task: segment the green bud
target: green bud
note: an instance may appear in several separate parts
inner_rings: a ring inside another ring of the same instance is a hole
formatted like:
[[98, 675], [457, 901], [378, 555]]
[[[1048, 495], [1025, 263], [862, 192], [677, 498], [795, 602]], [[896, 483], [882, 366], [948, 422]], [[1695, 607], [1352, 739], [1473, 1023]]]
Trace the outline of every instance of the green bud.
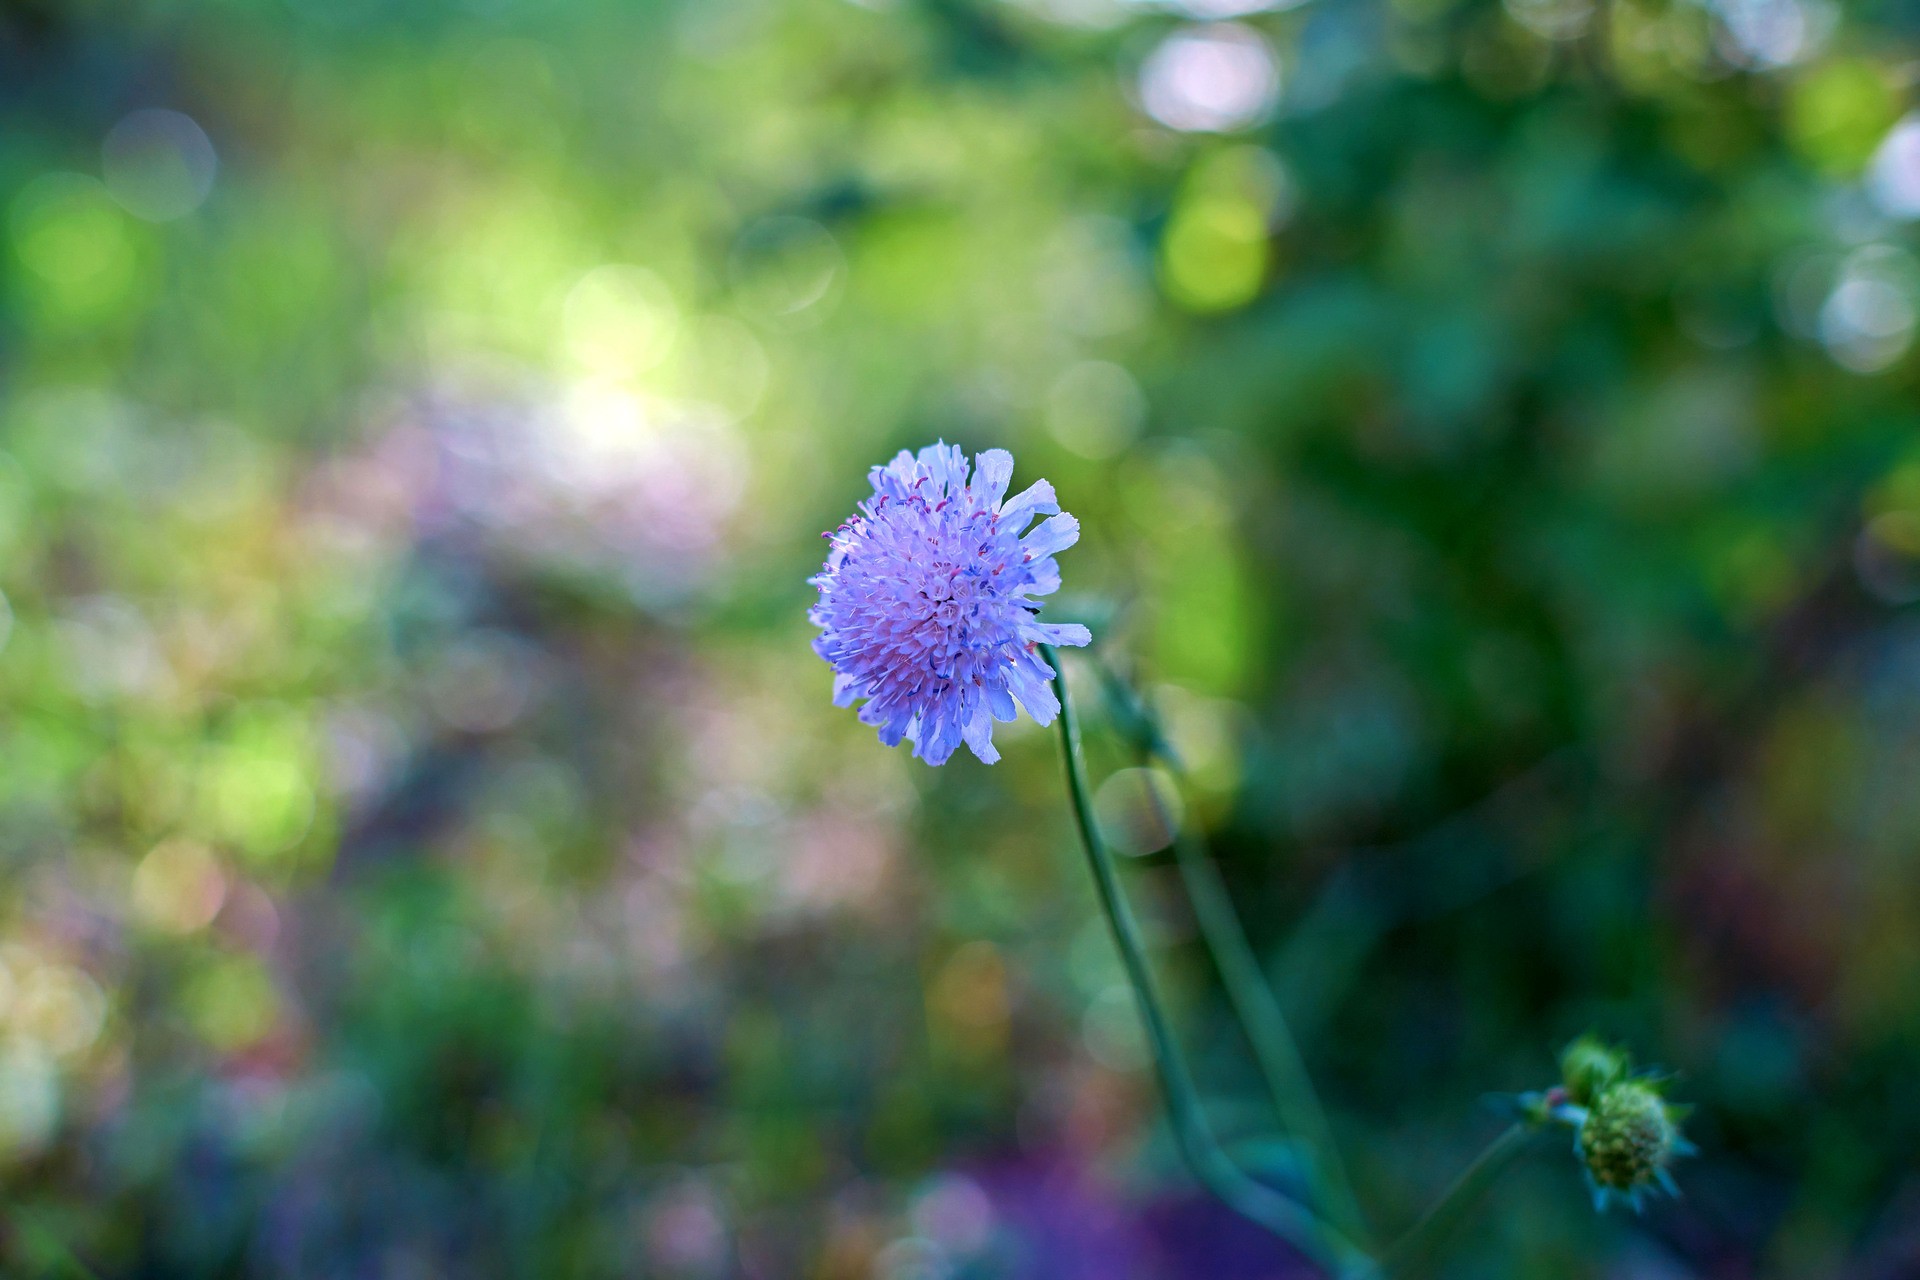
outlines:
[[1625, 1052], [1602, 1041], [1589, 1032], [1569, 1044], [1562, 1054], [1560, 1062], [1563, 1084], [1571, 1101], [1581, 1106], [1589, 1106], [1603, 1089], [1626, 1078], [1630, 1070], [1630, 1062]]
[[1576, 1151], [1584, 1165], [1599, 1208], [1615, 1197], [1624, 1200], [1637, 1210], [1644, 1195], [1655, 1190], [1675, 1191], [1668, 1168], [1676, 1157], [1693, 1151], [1679, 1132], [1676, 1110], [1663, 1098], [1654, 1084], [1643, 1080], [1621, 1080], [1600, 1088], [1579, 1128]]

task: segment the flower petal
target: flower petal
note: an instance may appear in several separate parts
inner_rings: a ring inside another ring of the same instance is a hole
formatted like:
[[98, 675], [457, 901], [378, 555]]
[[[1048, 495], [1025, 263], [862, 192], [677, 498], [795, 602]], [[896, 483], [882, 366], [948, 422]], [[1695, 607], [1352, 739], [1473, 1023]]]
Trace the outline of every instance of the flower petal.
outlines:
[[1060, 570], [1057, 562], [1050, 557], [1043, 557], [1028, 563], [1029, 583], [1020, 593], [1027, 595], [1048, 595], [1058, 590], [1061, 584]]
[[964, 452], [959, 446], [949, 446], [942, 441], [921, 450], [918, 456], [918, 463], [923, 471], [941, 491], [949, 493], [966, 486], [970, 466]]
[[1013, 698], [1005, 686], [995, 683], [986, 689], [986, 702], [994, 719], [1004, 722], [1012, 721], [1017, 718], [1018, 710]]
[[1049, 556], [1072, 545], [1079, 540], [1080, 528], [1078, 520], [1070, 514], [1063, 513], [1054, 516], [1037, 526], [1021, 540], [1021, 545], [1030, 560]]
[[889, 464], [870, 468], [869, 479], [876, 494], [883, 494], [901, 500], [908, 494], [919, 473], [914, 456], [903, 449]]
[[999, 512], [1001, 526], [1019, 532], [1035, 514], [1052, 514], [1060, 510], [1054, 490], [1050, 483], [1044, 480], [1039, 480], [1002, 505]]
[[917, 726], [915, 753], [929, 764], [936, 767], [945, 763], [962, 742], [962, 730], [950, 704], [940, 704], [930, 717], [923, 716]]
[[1035, 721], [1042, 726], [1050, 725], [1060, 710], [1060, 705], [1049, 683], [1052, 673], [1051, 668], [1030, 653], [1023, 652], [1014, 662], [1008, 672], [1008, 681], [1011, 690]]
[[895, 746], [915, 732], [916, 709], [902, 699], [889, 704], [878, 701], [869, 701], [858, 711], [858, 718], [861, 722], [877, 727], [880, 738], [884, 745]]
[[1091, 633], [1085, 625], [1071, 623], [1051, 624], [1032, 622], [1023, 626], [1023, 633], [1027, 639], [1056, 646], [1075, 647], [1085, 646], [1091, 643]]
[[977, 704], [963, 731], [963, 735], [966, 745], [983, 763], [993, 764], [1001, 758], [992, 741], [993, 719], [984, 700]]
[[1004, 496], [1009, 485], [1014, 467], [1014, 460], [1010, 452], [1002, 449], [989, 449], [978, 454], [975, 461], [974, 486], [983, 490], [989, 504], [998, 504]]

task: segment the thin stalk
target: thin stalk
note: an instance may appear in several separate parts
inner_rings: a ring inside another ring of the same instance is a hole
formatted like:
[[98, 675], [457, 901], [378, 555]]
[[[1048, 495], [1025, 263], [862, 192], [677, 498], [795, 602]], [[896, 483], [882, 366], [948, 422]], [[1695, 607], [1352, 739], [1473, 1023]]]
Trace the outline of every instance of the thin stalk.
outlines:
[[1539, 1129], [1524, 1121], [1511, 1124], [1481, 1154], [1430, 1209], [1390, 1250], [1378, 1269], [1381, 1280], [1417, 1275], [1484, 1193], [1512, 1161], [1523, 1152]]
[[1273, 1101], [1283, 1130], [1299, 1139], [1306, 1149], [1309, 1182], [1322, 1210], [1346, 1232], [1364, 1239], [1366, 1227], [1327, 1120], [1298, 1047], [1241, 926], [1220, 873], [1195, 834], [1182, 827], [1175, 836], [1176, 861], [1199, 927]]
[[[1176, 863], [1202, 935], [1276, 1109], [1283, 1131], [1299, 1139], [1306, 1149], [1309, 1179], [1319, 1209], [1356, 1239], [1366, 1239], [1366, 1224], [1302, 1055], [1233, 906], [1225, 883], [1199, 836], [1167, 813], [1156, 789], [1148, 787], [1159, 819], [1173, 831]], [[1177, 777], [1181, 770], [1149, 705], [1096, 656], [1095, 660], [1111, 694], [1124, 701], [1142, 763], [1158, 762]]]
[[1060, 726], [1071, 805], [1101, 904], [1135, 996], [1152, 1051], [1179, 1150], [1195, 1178], [1228, 1207], [1279, 1236], [1336, 1274], [1372, 1272], [1372, 1259], [1341, 1232], [1283, 1194], [1250, 1178], [1224, 1154], [1208, 1129], [1193, 1082], [1180, 1055], [1152, 979], [1138, 925], [1123, 894], [1116, 868], [1095, 824], [1081, 756], [1078, 724], [1058, 654], [1044, 645], [1041, 653], [1055, 668], [1054, 685], [1061, 705]]

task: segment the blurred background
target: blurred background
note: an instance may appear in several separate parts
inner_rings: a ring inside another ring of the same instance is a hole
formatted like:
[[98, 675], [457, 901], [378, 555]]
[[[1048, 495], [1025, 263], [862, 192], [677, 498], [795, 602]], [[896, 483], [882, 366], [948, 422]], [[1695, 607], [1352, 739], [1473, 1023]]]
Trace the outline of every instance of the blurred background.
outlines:
[[[1066, 818], [1055, 739], [1030, 725], [1002, 731], [1003, 763], [922, 767], [831, 706], [804, 585], [877, 461], [937, 438], [1016, 452], [1016, 487], [1046, 476], [1085, 525], [1061, 603], [1157, 701], [1190, 768], [1182, 806], [1210, 839], [1301, 1038], [1376, 1228], [1402, 1228], [1503, 1123], [1487, 1096], [1550, 1084], [1559, 1046], [1593, 1027], [1676, 1073], [1702, 1155], [1678, 1168], [1685, 1199], [1599, 1218], [1557, 1138], [1502, 1182], [1447, 1264], [1456, 1277], [1920, 1276], [1920, 364], [1910, 350], [1919, 309], [1920, 10], [1906, 0], [683, 0], [6, 0], [0, 18], [0, 1254], [18, 1276], [1273, 1280], [1307, 1269], [1199, 1198], [1171, 1154], [1134, 1018]], [[1141, 800], [1149, 791], [1084, 681], [1095, 779], [1218, 1129], [1279, 1177], [1288, 1162]]]

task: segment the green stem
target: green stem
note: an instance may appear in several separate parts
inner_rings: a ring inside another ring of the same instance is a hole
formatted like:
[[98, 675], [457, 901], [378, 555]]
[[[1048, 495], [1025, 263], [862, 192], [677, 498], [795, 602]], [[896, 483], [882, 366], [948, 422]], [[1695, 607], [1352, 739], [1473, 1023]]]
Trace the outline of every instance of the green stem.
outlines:
[[[1223, 879], [1199, 836], [1191, 828], [1177, 824], [1162, 804], [1157, 789], [1148, 788], [1159, 819], [1173, 831], [1177, 865], [1205, 942], [1276, 1109], [1283, 1131], [1299, 1139], [1306, 1150], [1309, 1180], [1322, 1210], [1346, 1232], [1364, 1241], [1367, 1226], [1301, 1053], [1237, 915]], [[1158, 762], [1177, 778], [1181, 770], [1149, 705], [1100, 658], [1093, 655], [1110, 695], [1122, 701], [1142, 763]]]
[[1527, 1122], [1516, 1122], [1503, 1131], [1457, 1179], [1439, 1201], [1393, 1246], [1379, 1268], [1380, 1279], [1417, 1275], [1483, 1194], [1514, 1159], [1524, 1151], [1538, 1129]]
[[1203, 937], [1274, 1102], [1283, 1130], [1299, 1139], [1305, 1147], [1310, 1185], [1321, 1202], [1319, 1207], [1346, 1232], [1364, 1238], [1365, 1222], [1301, 1054], [1238, 919], [1220, 873], [1197, 837], [1183, 827], [1175, 836], [1176, 861]]
[[1150, 1045], [1180, 1152], [1195, 1178], [1228, 1207], [1268, 1229], [1337, 1274], [1371, 1271], [1372, 1260], [1344, 1235], [1283, 1194], [1250, 1178], [1222, 1152], [1206, 1125], [1197, 1094], [1156, 993], [1137, 924], [1121, 888], [1117, 871], [1095, 824], [1081, 756], [1078, 724], [1057, 652], [1044, 645], [1040, 652], [1055, 668], [1054, 684], [1061, 706], [1060, 725], [1070, 799], [1100, 901], [1135, 996]]

